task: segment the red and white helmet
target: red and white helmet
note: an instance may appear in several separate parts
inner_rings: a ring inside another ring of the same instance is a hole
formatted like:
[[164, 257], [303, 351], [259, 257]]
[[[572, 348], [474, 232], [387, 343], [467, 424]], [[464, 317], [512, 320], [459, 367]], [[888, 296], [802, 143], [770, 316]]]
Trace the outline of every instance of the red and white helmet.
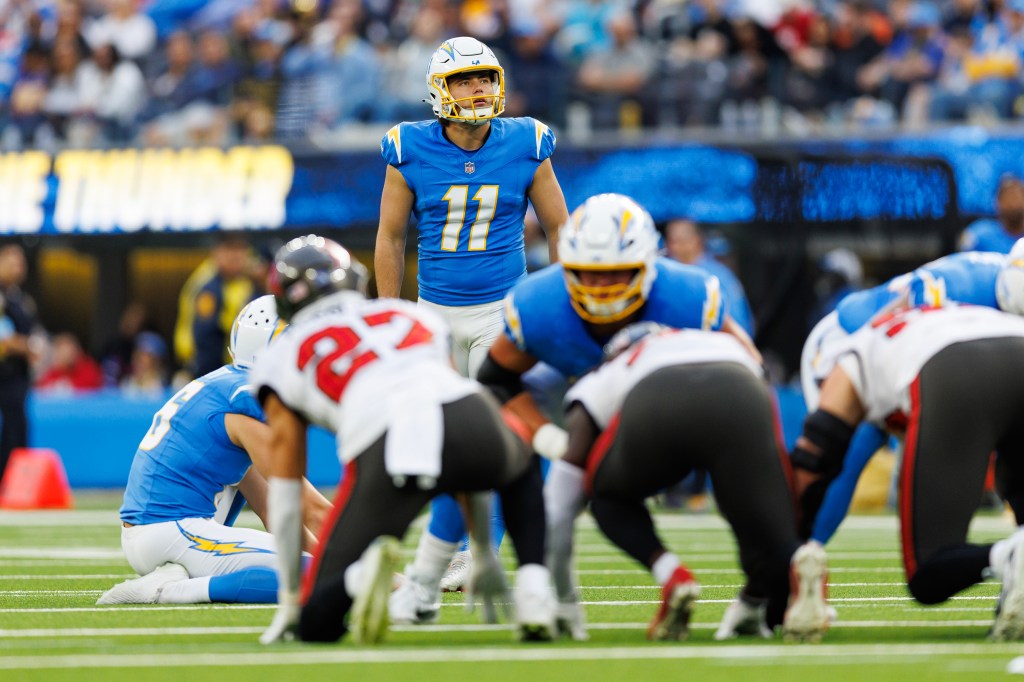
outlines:
[[[574, 211], [559, 233], [558, 256], [564, 270], [567, 286], [574, 309], [586, 321], [603, 324], [621, 320], [643, 305], [649, 295], [656, 273], [659, 236], [650, 214], [632, 199], [624, 195], [609, 193], [593, 196]], [[580, 271], [618, 271], [622, 270], [636, 271], [629, 283], [587, 287], [580, 282]]]
[[[505, 108], [505, 86], [503, 70], [492, 50], [476, 38], [463, 36], [449, 39], [442, 43], [431, 57], [426, 75], [428, 97], [425, 101], [431, 105], [434, 115], [443, 119], [479, 125], [501, 114]], [[476, 71], [493, 71], [493, 92], [479, 97], [490, 101], [487, 106], [473, 107], [473, 102], [456, 102], [449, 89], [449, 78], [457, 74]]]

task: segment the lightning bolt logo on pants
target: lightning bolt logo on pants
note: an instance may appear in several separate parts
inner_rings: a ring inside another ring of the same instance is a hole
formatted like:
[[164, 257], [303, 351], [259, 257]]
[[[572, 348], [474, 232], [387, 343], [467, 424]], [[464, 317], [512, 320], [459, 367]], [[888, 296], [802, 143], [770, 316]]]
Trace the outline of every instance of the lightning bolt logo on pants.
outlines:
[[190, 548], [220, 556], [248, 553], [273, 553], [269, 550], [260, 548], [242, 546], [244, 542], [222, 542], [215, 540], [201, 537], [185, 530], [177, 521], [176, 524], [181, 534], [189, 540], [192, 544]]

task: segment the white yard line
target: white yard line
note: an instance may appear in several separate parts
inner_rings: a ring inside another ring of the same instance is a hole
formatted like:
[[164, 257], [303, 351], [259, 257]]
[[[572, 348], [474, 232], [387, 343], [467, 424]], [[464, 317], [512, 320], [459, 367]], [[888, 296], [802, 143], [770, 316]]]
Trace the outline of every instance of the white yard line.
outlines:
[[0, 573], [0, 582], [7, 580], [54, 580], [58, 579], [65, 580], [109, 579], [117, 579], [122, 580], [136, 577], [135, 573], [116, 573], [94, 574], [26, 574], [8, 575]]
[[17, 656], [0, 658], [0, 669], [137, 668], [188, 668], [229, 667], [379, 663], [516, 662], [638, 660], [670, 660], [695, 659], [718, 660], [741, 664], [746, 661], [760, 666], [770, 662], [805, 661], [816, 659], [818, 663], [837, 664], [891, 662], [909, 662], [909, 658], [926, 659], [947, 656], [1012, 656], [1020, 653], [1020, 644], [971, 643], [965, 644], [846, 645], [792, 646], [741, 645], [711, 646], [587, 647], [556, 646], [544, 647], [397, 649], [304, 648], [294, 651], [268, 649], [264, 652], [167, 654]]
[[[0, 608], [0, 613], [40, 613], [63, 612], [105, 612], [128, 611], [165, 610], [231, 609], [273, 609], [276, 605], [250, 604], [199, 604], [195, 605], [142, 605], [58, 608], [47, 607], [35, 608]], [[902, 602], [914, 602], [911, 596], [892, 596], [874, 597], [850, 597], [829, 599], [830, 604], [842, 604]], [[661, 600], [617, 600], [605, 601], [583, 600], [582, 605], [592, 606], [659, 605]], [[993, 601], [997, 595], [981, 596], [954, 596], [949, 601]], [[698, 599], [697, 604], [730, 604], [734, 599]], [[102, 591], [70, 591], [58, 593], [69, 595], [77, 594], [83, 596], [100, 594]], [[440, 604], [445, 608], [465, 608], [465, 603], [460, 601]], [[48, 594], [43, 591], [33, 593], [26, 590], [24, 597], [30, 594]]]

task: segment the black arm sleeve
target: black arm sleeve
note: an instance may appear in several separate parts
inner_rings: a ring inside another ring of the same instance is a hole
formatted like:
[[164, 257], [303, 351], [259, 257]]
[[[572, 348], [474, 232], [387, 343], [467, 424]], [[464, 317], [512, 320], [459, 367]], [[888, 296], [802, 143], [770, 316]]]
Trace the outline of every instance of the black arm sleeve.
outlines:
[[489, 353], [478, 371], [477, 380], [491, 392], [500, 403], [504, 404], [522, 392], [524, 388], [521, 379], [521, 374], [503, 367], [493, 360]]

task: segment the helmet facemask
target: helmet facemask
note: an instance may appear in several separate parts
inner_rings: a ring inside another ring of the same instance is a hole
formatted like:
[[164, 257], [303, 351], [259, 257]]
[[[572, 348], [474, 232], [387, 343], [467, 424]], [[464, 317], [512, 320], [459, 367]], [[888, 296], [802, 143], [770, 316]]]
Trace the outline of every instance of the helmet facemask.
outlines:
[[[503, 70], [493, 53], [487, 46], [474, 38], [458, 37], [445, 41], [434, 54], [429, 63], [426, 77], [428, 96], [425, 102], [431, 104], [434, 114], [440, 119], [477, 125], [481, 125], [501, 114], [505, 108], [505, 91]], [[475, 72], [492, 72], [492, 91], [458, 99], [451, 93], [450, 82], [454, 77]], [[474, 107], [474, 100], [481, 100]]]
[[[575, 311], [584, 321], [597, 324], [608, 324], [623, 320], [643, 306], [646, 301], [657, 273], [658, 234], [648, 212], [630, 198], [619, 194], [601, 194], [590, 198], [573, 212], [568, 221], [560, 227], [558, 251], [571, 303]], [[618, 277], [604, 277], [601, 284], [584, 284], [586, 273], [623, 273]]]
[[[613, 268], [580, 266], [566, 267], [564, 271], [572, 306], [584, 321], [598, 324], [607, 324], [617, 322], [627, 317], [643, 305], [645, 300], [643, 285], [646, 272], [646, 263], [637, 263], [632, 266], [626, 265], [618, 265]], [[634, 273], [627, 282], [601, 285], [587, 285], [582, 282], [580, 272], [617, 272], [630, 270]]]
[[[441, 118], [476, 125], [481, 125], [503, 112], [505, 99], [503, 74], [500, 67], [485, 69], [492, 72], [493, 91], [457, 99], [452, 95], [448, 80], [458, 78], [459, 74], [484, 70], [477, 68], [463, 69], [442, 75], [437, 74], [433, 75], [430, 86], [437, 91], [441, 102]], [[486, 100], [486, 104], [476, 100]]]

